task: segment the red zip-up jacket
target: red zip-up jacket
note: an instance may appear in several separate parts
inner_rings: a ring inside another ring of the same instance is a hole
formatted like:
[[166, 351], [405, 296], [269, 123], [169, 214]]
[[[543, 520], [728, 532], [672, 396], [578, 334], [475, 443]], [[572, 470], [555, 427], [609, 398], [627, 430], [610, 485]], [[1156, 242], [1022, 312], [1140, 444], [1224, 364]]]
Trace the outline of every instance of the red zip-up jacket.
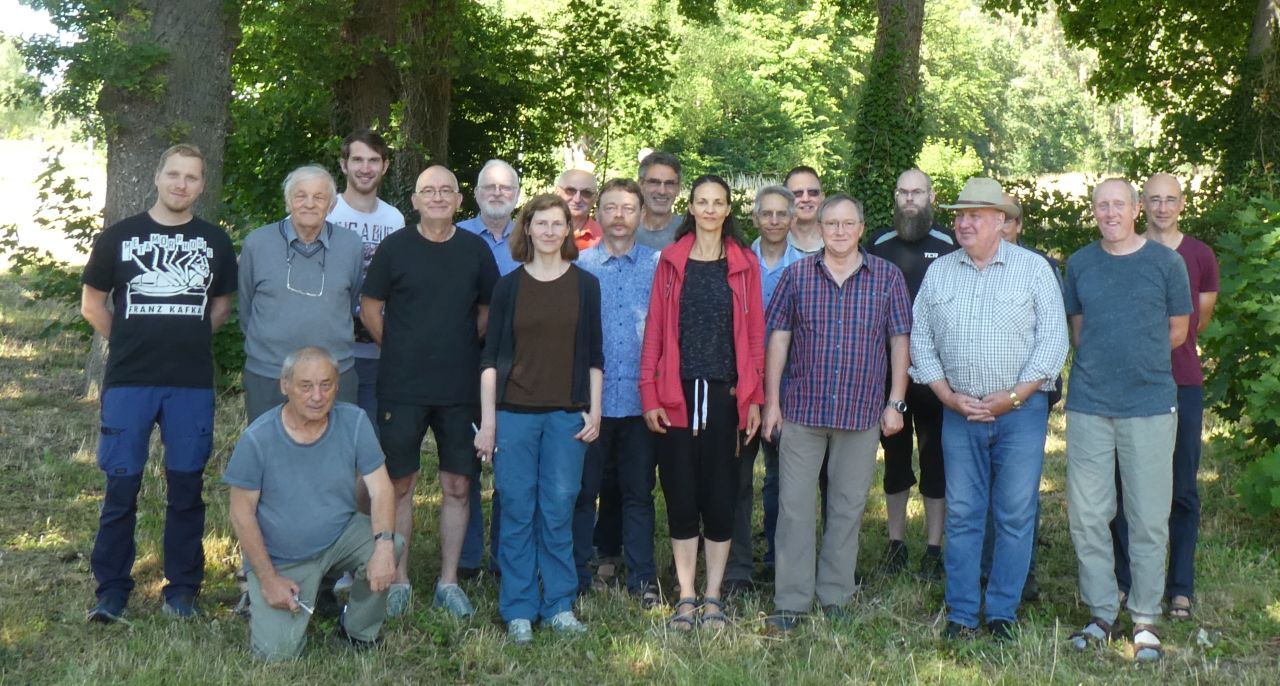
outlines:
[[[664, 408], [673, 428], [688, 428], [689, 422], [680, 375], [679, 328], [681, 294], [686, 268], [696, 237], [691, 232], [663, 250], [655, 274], [641, 351], [639, 387], [643, 411]], [[733, 300], [733, 333], [737, 375], [736, 394], [740, 430], [745, 430], [750, 405], [764, 403], [764, 318], [761, 282], [758, 259], [753, 252], [731, 240], [724, 240], [728, 268], [728, 278]]]

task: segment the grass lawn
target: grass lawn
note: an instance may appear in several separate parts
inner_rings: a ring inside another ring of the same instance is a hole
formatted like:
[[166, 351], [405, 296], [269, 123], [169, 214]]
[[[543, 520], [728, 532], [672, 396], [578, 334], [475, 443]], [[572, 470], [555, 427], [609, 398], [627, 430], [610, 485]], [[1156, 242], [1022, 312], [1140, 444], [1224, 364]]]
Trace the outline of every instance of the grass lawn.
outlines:
[[[351, 654], [329, 644], [334, 620], [315, 620], [304, 657], [295, 663], [264, 666], [247, 653], [247, 624], [230, 612], [238, 595], [233, 577], [239, 558], [227, 516], [227, 489], [218, 482], [242, 424], [241, 400], [236, 394], [220, 398], [215, 451], [208, 473], [207, 579], [202, 599], [207, 615], [184, 624], [160, 614], [160, 544], [164, 505], [162, 469], [156, 443], [140, 499], [137, 566], [128, 626], [89, 625], [84, 618], [94, 598], [89, 558], [103, 484], [94, 462], [97, 404], [78, 397], [84, 343], [64, 335], [40, 335], [54, 309], [25, 301], [19, 279], [0, 274], [0, 598], [0, 684], [63, 683], [245, 683], [286, 684], [414, 683], [777, 683], [781, 684], [1174, 683], [1280, 684], [1280, 564], [1275, 555], [1278, 519], [1250, 520], [1233, 497], [1232, 480], [1238, 469], [1211, 441], [1200, 473], [1204, 509], [1199, 556], [1198, 600], [1194, 621], [1162, 624], [1167, 656], [1157, 665], [1135, 666], [1127, 640], [1080, 654], [1072, 652], [1065, 637], [1089, 618], [1076, 593], [1075, 560], [1067, 529], [1062, 416], [1054, 414], [1042, 490], [1044, 511], [1038, 562], [1042, 601], [1023, 609], [1018, 640], [1001, 646], [985, 638], [961, 646], [942, 643], [943, 590], [909, 578], [879, 579], [872, 573], [885, 546], [883, 499], [875, 489], [864, 520], [861, 561], [869, 580], [849, 620], [835, 624], [816, 618], [784, 640], [764, 635], [762, 619], [771, 606], [771, 592], [731, 604], [732, 625], [721, 634], [669, 634], [663, 622], [670, 608], [643, 612], [619, 590], [588, 597], [579, 608], [591, 631], [582, 637], [562, 638], [540, 629], [531, 648], [508, 646], [496, 613], [496, 587], [490, 579], [474, 582], [468, 589], [480, 613], [468, 624], [447, 619], [422, 602], [437, 573], [436, 519], [439, 497], [431, 478], [417, 489], [418, 524], [411, 569], [419, 595], [414, 612], [385, 625], [386, 649], [374, 654]], [[912, 567], [922, 548], [922, 510], [912, 501]], [[659, 567], [664, 570], [671, 555], [659, 512]]]

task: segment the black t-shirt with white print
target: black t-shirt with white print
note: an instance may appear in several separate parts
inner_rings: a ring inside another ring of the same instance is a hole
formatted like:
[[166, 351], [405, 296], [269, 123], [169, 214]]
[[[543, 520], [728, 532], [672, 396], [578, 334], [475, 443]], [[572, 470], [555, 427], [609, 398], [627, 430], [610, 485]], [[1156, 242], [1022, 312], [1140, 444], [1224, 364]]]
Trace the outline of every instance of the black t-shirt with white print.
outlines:
[[103, 389], [115, 386], [163, 386], [211, 388], [213, 383], [212, 333], [209, 315], [211, 298], [232, 294], [237, 288], [237, 262], [232, 242], [224, 230], [197, 217], [179, 226], [165, 226], [154, 221], [146, 212], [115, 223], [100, 234], [92, 250], [81, 279], [83, 284], [111, 294], [114, 310]]

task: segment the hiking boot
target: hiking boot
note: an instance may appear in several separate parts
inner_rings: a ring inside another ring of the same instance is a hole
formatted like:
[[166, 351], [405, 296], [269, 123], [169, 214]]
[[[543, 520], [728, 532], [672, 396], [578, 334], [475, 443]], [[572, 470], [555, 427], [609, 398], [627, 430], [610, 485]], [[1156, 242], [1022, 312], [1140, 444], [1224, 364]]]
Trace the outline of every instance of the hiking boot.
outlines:
[[803, 615], [799, 612], [784, 610], [779, 610], [765, 619], [765, 624], [766, 632], [772, 635], [784, 635], [792, 631], [797, 628], [803, 619]]
[[987, 625], [987, 630], [995, 641], [1000, 642], [1008, 642], [1014, 640], [1015, 625], [1009, 620], [998, 619], [990, 621]]
[[943, 639], [949, 641], [971, 641], [976, 637], [977, 633], [975, 629], [967, 627], [956, 622], [948, 621], [943, 633]]
[[904, 570], [908, 562], [908, 550], [904, 541], [896, 540], [890, 540], [887, 547], [886, 553], [881, 562], [881, 570], [884, 575], [889, 576], [895, 576]]

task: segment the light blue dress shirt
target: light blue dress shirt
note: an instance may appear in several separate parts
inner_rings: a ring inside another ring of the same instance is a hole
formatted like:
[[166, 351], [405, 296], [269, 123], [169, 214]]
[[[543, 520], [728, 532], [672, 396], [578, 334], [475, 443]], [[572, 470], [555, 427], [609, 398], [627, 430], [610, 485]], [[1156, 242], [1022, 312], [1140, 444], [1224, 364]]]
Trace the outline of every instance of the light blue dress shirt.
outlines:
[[483, 222], [482, 217], [478, 215], [470, 219], [459, 222], [455, 226], [480, 236], [490, 248], [497, 264], [500, 275], [504, 276], [513, 271], [522, 264], [512, 257], [508, 241], [514, 227], [514, 221], [508, 222], [501, 238], [496, 240]]
[[643, 414], [638, 386], [641, 349], [652, 284], [660, 253], [637, 243], [624, 256], [612, 256], [602, 242], [580, 253], [577, 266], [598, 277], [601, 295], [601, 315], [605, 363], [602, 402], [602, 416], [614, 418], [638, 416]]

